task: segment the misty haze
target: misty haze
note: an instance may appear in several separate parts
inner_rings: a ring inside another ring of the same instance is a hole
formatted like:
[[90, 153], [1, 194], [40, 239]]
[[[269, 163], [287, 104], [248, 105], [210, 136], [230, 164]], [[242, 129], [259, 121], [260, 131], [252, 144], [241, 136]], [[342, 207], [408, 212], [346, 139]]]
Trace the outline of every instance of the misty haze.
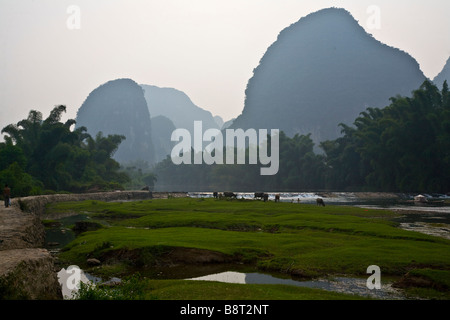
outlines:
[[348, 299], [419, 300], [450, 300], [450, 30], [448, 1], [411, 1], [408, 5], [381, 0], [369, 4], [363, 1], [288, 1], [281, 3], [255, 0], [141, 1], [83, 1], [51, 3], [26, 0], [0, 3], [0, 181], [3, 190], [0, 212], [0, 300], [173, 300], [168, 314], [219, 316], [226, 310], [237, 314], [243, 310], [217, 307], [204, 310], [190, 300], [253, 300], [247, 307], [256, 315], [281, 316], [282, 309], [269, 300], [344, 300]]

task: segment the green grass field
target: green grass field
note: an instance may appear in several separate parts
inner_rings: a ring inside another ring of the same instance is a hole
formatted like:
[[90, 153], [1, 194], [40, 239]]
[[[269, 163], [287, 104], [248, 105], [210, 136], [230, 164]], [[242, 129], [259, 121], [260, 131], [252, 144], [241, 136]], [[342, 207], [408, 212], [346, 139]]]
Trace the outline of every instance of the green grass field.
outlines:
[[[86, 257], [99, 258], [104, 263], [94, 271], [98, 273], [120, 276], [138, 268], [146, 268], [190, 261], [188, 249], [195, 249], [196, 256], [212, 252], [229, 262], [253, 265], [260, 270], [287, 273], [307, 278], [338, 275], [365, 276], [368, 265], [378, 265], [383, 276], [402, 276], [413, 270], [427, 269], [440, 271], [433, 274], [433, 281], [444, 283], [439, 289], [446, 288], [450, 277], [450, 240], [399, 229], [391, 220], [396, 214], [388, 211], [374, 210], [343, 206], [331, 206], [321, 207], [304, 204], [267, 202], [247, 200], [229, 200], [182, 198], [175, 198], [130, 202], [111, 202], [89, 201], [51, 204], [46, 212], [73, 212], [89, 215], [90, 221], [102, 223], [102, 228], [83, 233], [60, 252], [60, 260], [86, 268]], [[202, 293], [212, 291], [217, 287], [242, 288], [242, 290], [254, 292], [257, 300], [260, 295], [258, 286], [221, 284], [217, 283], [195, 284], [179, 280], [157, 280], [163, 282], [151, 282], [155, 288], [147, 298], [184, 298], [175, 294], [177, 286], [208, 286], [197, 290], [207, 297], [215, 296]], [[296, 299], [313, 298], [319, 293], [301, 288], [275, 288], [271, 298]], [[185, 250], [185, 256], [177, 256], [178, 261], [170, 261], [170, 255], [176, 248], [178, 252]], [[322, 293], [316, 297], [322, 299], [336, 299], [340, 294]]]

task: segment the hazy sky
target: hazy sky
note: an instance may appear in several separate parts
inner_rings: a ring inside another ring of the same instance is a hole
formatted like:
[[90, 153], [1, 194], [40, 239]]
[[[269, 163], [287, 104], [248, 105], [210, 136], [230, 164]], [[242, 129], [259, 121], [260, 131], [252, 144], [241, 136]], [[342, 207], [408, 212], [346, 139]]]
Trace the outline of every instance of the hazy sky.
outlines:
[[67, 118], [75, 118], [77, 110], [91, 91], [107, 81], [124, 77], [134, 79], [137, 83], [176, 88], [186, 93], [195, 104], [227, 120], [240, 114], [244, 104], [244, 92], [248, 81], [267, 48], [274, 42], [280, 31], [309, 13], [332, 6], [346, 8], [370, 34], [382, 42], [406, 51], [416, 59], [427, 77], [434, 78], [443, 67], [450, 54], [450, 1], [445, 0], [276, 0], [24, 0], [0, 0], [0, 128], [25, 118], [31, 109], [39, 110], [46, 116], [55, 105], [62, 104], [67, 106]]

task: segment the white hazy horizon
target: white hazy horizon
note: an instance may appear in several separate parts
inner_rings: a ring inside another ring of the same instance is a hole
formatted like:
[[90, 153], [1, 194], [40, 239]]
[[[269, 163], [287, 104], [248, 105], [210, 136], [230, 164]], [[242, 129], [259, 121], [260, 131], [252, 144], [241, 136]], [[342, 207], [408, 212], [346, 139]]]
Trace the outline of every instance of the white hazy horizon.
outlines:
[[371, 0], [277, 0], [28, 0], [0, 0], [0, 129], [25, 118], [32, 109], [41, 111], [45, 118], [55, 105], [64, 104], [67, 108], [66, 118], [75, 118], [77, 111], [90, 92], [102, 84], [118, 78], [132, 78], [136, 83], [175, 88], [186, 93], [196, 105], [226, 120], [239, 116], [244, 106], [245, 88], [266, 49], [274, 42], [281, 31], [304, 16], [324, 8], [337, 7], [348, 10], [365, 30], [381, 42], [409, 53], [419, 64], [425, 76], [432, 79], [441, 71], [450, 54], [450, 18], [450, 0]]

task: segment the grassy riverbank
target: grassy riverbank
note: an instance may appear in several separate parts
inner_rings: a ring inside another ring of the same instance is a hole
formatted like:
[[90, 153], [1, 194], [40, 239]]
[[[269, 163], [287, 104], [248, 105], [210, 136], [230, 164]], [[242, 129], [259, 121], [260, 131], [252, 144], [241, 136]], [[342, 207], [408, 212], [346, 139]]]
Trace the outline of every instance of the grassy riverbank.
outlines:
[[[179, 198], [175, 199], [161, 199], [133, 202], [109, 202], [91, 201], [51, 204], [46, 211], [50, 213], [60, 213], [74, 212], [88, 215], [95, 230], [82, 233], [60, 253], [60, 260], [88, 269], [87, 258], [96, 258], [103, 264], [95, 269], [96, 274], [121, 276], [132, 271], [149, 269], [156, 266], [169, 268], [180, 264], [229, 263], [255, 265], [259, 270], [280, 272], [303, 278], [330, 276], [342, 274], [356, 276], [364, 276], [369, 265], [378, 265], [383, 276], [403, 276], [416, 269], [439, 270], [438, 283], [442, 278], [443, 285], [436, 288], [446, 291], [450, 272], [450, 241], [398, 228], [390, 219], [397, 215], [392, 212], [340, 206], [319, 207], [305, 204], [267, 202], [247, 200], [223, 200], [209, 199]], [[172, 280], [171, 285], [192, 285]], [[214, 286], [228, 286], [217, 282]], [[164, 295], [160, 298], [170, 298], [170, 294]]]

